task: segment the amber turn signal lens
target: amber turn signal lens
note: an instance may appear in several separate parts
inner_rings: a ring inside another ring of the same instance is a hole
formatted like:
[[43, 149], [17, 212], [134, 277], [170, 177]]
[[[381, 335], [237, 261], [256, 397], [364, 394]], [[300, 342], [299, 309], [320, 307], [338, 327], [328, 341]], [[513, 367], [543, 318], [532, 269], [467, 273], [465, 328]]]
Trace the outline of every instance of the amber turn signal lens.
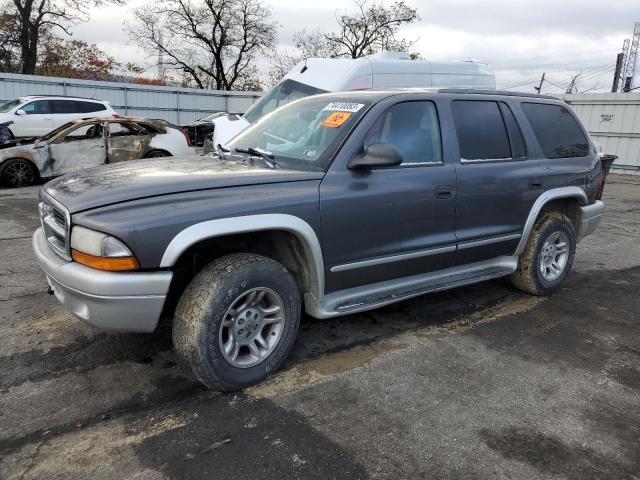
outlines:
[[139, 268], [139, 265], [135, 257], [102, 257], [90, 255], [76, 250], [72, 250], [72, 257], [76, 262], [96, 269], [108, 271], [120, 271], [135, 270]]

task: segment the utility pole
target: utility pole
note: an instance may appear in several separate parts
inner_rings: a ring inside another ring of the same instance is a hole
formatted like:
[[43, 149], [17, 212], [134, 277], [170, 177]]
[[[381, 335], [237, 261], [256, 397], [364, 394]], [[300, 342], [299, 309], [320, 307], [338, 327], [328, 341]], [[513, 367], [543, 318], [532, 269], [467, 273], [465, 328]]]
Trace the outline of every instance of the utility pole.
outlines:
[[574, 76], [573, 76], [571, 81], [566, 91], [567, 94], [569, 94], [573, 93], [574, 88], [576, 84], [577, 79], [581, 74], [579, 73]]
[[533, 88], [538, 92], [539, 95], [541, 93], [541, 89], [543, 85], [543, 83], [545, 79], [546, 72], [543, 72], [540, 82], [539, 86]]
[[623, 66], [624, 53], [617, 53], [616, 65], [614, 75], [612, 88], [611, 92], [615, 94], [618, 90], [619, 82], [621, 74], [622, 64]]

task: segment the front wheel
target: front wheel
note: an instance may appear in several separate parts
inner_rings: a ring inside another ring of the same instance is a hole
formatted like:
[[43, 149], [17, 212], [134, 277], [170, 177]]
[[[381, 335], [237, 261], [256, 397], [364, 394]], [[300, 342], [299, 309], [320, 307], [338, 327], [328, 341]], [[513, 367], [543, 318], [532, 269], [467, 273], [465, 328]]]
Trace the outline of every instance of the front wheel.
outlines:
[[24, 159], [10, 159], [6, 163], [2, 168], [1, 180], [4, 184], [11, 187], [24, 187], [32, 185], [37, 178], [37, 171], [34, 164]]
[[517, 269], [511, 276], [512, 284], [523, 291], [536, 295], [548, 295], [556, 291], [568, 275], [570, 271], [574, 260], [576, 247], [576, 234], [573, 224], [567, 216], [557, 212], [545, 212], [537, 221], [531, 233], [526, 247], [519, 260]]
[[200, 271], [186, 289], [177, 306], [173, 326], [173, 336], [174, 346], [180, 358], [189, 365], [198, 379], [209, 387], [227, 391], [240, 389], [260, 381], [279, 368], [291, 349], [297, 334], [300, 317], [300, 295], [294, 278], [281, 264], [269, 258], [252, 254], [233, 254], [214, 261]]

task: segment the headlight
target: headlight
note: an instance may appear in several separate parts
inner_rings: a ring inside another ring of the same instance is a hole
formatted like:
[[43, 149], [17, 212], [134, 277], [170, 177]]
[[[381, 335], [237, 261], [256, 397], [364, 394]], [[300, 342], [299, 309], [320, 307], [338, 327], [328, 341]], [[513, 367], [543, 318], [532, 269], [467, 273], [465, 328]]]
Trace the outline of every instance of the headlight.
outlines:
[[138, 262], [126, 245], [115, 237], [79, 226], [75, 226], [72, 230], [71, 237], [71, 257], [77, 262], [99, 270], [115, 271], [134, 270], [139, 268]]

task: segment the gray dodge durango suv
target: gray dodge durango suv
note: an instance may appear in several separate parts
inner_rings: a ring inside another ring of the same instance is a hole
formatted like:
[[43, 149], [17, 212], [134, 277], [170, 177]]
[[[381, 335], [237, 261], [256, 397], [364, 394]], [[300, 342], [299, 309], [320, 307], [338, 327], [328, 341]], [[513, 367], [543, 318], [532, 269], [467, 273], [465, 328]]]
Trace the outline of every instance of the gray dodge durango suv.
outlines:
[[279, 367], [294, 344], [302, 309], [316, 319], [368, 310], [430, 292], [508, 275], [518, 289], [538, 296], [555, 292], [571, 270], [578, 241], [595, 230], [605, 207], [600, 200], [605, 180], [600, 160], [588, 135], [568, 106], [555, 98], [512, 93], [441, 89], [327, 94], [306, 98], [286, 105], [260, 120], [212, 155], [186, 160], [174, 159], [131, 162], [100, 167], [62, 177], [43, 186], [39, 206], [42, 226], [33, 235], [33, 248], [54, 295], [76, 316], [104, 330], [151, 332], [163, 318], [171, 320], [175, 350], [205, 385], [225, 390], [238, 389], [259, 381]]

